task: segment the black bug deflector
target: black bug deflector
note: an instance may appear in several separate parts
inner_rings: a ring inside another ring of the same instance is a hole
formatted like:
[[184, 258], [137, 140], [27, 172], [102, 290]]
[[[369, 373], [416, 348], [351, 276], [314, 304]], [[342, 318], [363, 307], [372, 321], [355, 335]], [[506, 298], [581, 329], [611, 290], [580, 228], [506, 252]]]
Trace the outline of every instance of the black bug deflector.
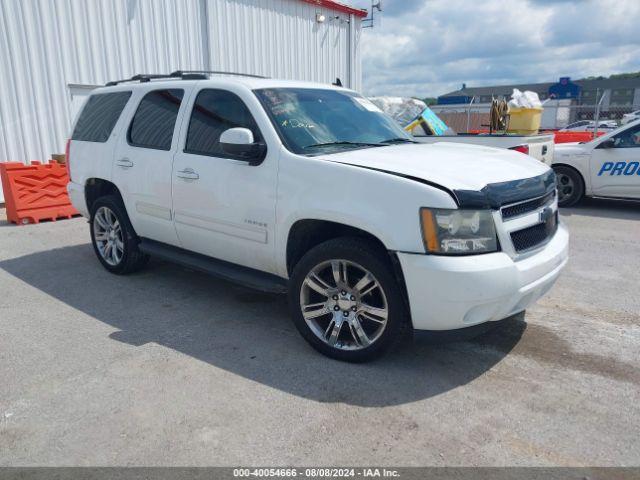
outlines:
[[552, 169], [539, 176], [505, 182], [488, 184], [480, 190], [464, 190], [456, 189], [452, 190], [442, 185], [420, 178], [392, 171], [344, 162], [334, 162], [352, 166], [376, 171], [422, 183], [444, 191], [451, 195], [461, 209], [498, 209], [506, 205], [543, 196], [555, 190], [555, 173]]
[[555, 189], [555, 174], [552, 169], [541, 175], [535, 177], [512, 181], [489, 184], [479, 191], [467, 190], [453, 190], [457, 202], [460, 208], [487, 208], [498, 209], [505, 205], [543, 196], [549, 193]]

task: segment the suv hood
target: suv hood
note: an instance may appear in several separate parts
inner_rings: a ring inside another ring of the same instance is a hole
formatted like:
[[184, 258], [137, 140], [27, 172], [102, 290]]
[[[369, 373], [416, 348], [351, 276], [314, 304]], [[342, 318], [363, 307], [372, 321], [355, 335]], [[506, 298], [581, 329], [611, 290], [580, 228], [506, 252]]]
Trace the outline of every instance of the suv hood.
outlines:
[[491, 184], [509, 182], [536, 177], [546, 173], [550, 170], [548, 166], [541, 162], [521, 153], [507, 150], [473, 145], [444, 142], [431, 144], [403, 144], [384, 147], [376, 147], [364, 150], [360, 149], [324, 156], [325, 160], [374, 169], [422, 180], [428, 183], [432, 183], [451, 191], [462, 190], [480, 191]]

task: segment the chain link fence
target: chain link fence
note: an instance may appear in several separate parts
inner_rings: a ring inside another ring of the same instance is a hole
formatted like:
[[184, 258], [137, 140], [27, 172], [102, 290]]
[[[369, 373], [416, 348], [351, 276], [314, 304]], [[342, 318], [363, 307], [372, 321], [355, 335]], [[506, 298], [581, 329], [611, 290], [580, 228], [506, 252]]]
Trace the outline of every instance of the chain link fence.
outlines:
[[[612, 128], [620, 125], [623, 115], [638, 110], [640, 106], [626, 105], [570, 105], [561, 103], [567, 101], [557, 101], [543, 105], [544, 109], [541, 124], [541, 130], [552, 130], [561, 129], [576, 122], [586, 122], [582, 125], [575, 127], [584, 131], [593, 131], [594, 124], [589, 126], [588, 122], [598, 121], [602, 126], [601, 122], [606, 122]], [[490, 118], [490, 104], [470, 104], [468, 105], [435, 105], [429, 106], [449, 127], [459, 133], [470, 133], [488, 130]]]

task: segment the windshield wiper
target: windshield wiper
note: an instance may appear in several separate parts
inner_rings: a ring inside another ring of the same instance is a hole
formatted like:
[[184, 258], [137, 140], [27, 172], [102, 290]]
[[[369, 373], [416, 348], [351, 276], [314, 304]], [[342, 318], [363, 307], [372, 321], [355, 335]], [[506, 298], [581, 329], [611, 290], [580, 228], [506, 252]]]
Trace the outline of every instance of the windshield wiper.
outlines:
[[396, 137], [398, 138], [394, 138], [386, 140], [379, 142], [382, 144], [386, 144], [407, 143], [419, 143], [417, 141], [402, 137]]
[[331, 146], [340, 146], [344, 145], [361, 146], [376, 146], [374, 147], [384, 146], [384, 144], [378, 143], [357, 142], [343, 141], [337, 141], [333, 142], [329, 142], [308, 145], [303, 147], [305, 149], [318, 147]]

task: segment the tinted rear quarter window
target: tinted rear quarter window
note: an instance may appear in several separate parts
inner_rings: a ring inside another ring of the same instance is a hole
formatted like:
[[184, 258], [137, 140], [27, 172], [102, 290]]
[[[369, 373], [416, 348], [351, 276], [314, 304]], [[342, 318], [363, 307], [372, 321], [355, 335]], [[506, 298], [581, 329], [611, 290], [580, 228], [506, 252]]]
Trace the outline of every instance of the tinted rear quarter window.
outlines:
[[146, 94], [141, 101], [131, 123], [128, 133], [128, 141], [130, 145], [139, 147], [164, 150], [170, 150], [172, 141], [175, 124], [182, 99], [184, 90], [180, 89], [155, 90]]
[[72, 140], [95, 142], [103, 143], [107, 141], [115, 125], [131, 95], [131, 91], [126, 91], [91, 95], [79, 117], [72, 135]]
[[251, 129], [255, 142], [262, 142], [262, 137], [254, 119], [244, 102], [235, 94], [229, 91], [213, 89], [204, 89], [198, 93], [194, 105], [189, 125], [185, 148], [185, 152], [227, 158], [238, 158], [222, 150], [219, 139], [224, 131], [231, 128], [241, 127]]

